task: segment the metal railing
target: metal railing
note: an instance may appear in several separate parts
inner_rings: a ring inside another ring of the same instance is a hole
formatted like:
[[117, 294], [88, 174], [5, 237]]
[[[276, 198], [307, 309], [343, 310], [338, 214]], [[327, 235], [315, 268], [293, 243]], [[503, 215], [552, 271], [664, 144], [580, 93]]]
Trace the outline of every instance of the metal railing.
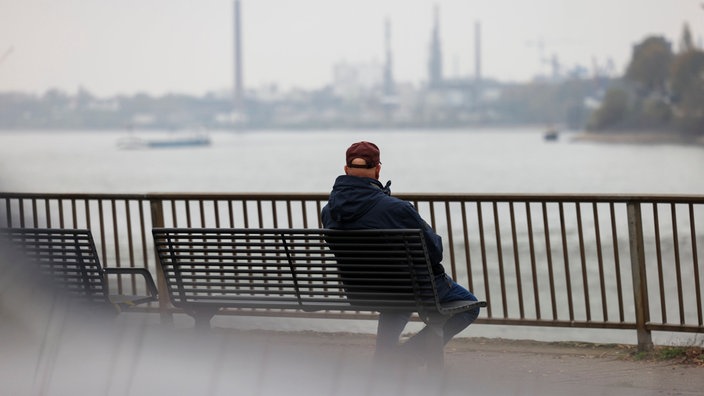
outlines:
[[[698, 253], [704, 244], [704, 196], [561, 195], [397, 194], [401, 198], [413, 202], [420, 213], [443, 238], [445, 249], [445, 267], [457, 281], [489, 303], [476, 323], [636, 330], [641, 350], [652, 346], [651, 331], [703, 332], [702, 285], [704, 270]], [[147, 267], [159, 280], [161, 291], [165, 290], [156, 264], [150, 232], [152, 227], [320, 228], [319, 214], [328, 197], [324, 194], [48, 194], [0, 193], [0, 205], [5, 215], [0, 221], [2, 227], [88, 228], [92, 230], [105, 266]], [[284, 312], [248, 312], [245, 314], [369, 318], [368, 312], [359, 314]], [[158, 305], [149, 309], [161, 312], [163, 320], [168, 320], [171, 312], [164, 292]], [[119, 293], [135, 293], [136, 284], [119, 282], [116, 286]]]

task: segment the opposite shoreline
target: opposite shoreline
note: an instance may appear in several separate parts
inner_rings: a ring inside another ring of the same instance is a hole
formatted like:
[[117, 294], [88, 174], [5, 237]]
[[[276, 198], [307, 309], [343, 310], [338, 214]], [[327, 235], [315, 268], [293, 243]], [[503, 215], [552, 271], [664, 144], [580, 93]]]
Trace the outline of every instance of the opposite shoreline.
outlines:
[[693, 146], [704, 146], [704, 136], [695, 137], [687, 136], [677, 132], [668, 133], [664, 132], [631, 132], [627, 131], [621, 132], [587, 132], [578, 132], [571, 137], [571, 141], [582, 142], [625, 144], [637, 144], [650, 145], [669, 144]]

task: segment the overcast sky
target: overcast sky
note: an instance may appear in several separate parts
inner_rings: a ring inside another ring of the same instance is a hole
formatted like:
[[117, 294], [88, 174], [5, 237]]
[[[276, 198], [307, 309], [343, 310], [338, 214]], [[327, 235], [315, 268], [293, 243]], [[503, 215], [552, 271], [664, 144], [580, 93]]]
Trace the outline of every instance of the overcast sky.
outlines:
[[[537, 42], [544, 42], [544, 57], [556, 53], [564, 66], [603, 64], [611, 57], [618, 73], [622, 73], [630, 57], [633, 44], [650, 35], [663, 35], [677, 46], [684, 23], [688, 23], [698, 43], [704, 33], [704, 10], [698, 0], [292, 0], [241, 0], [243, 27], [244, 81], [248, 89], [276, 83], [281, 89], [321, 87], [331, 81], [333, 64], [341, 61], [365, 63], [384, 60], [384, 19], [390, 18], [395, 80], [421, 84], [426, 80], [428, 51], [433, 20], [433, 5], [439, 6], [445, 77], [474, 75], [474, 23], [480, 20], [482, 28], [482, 69], [484, 76], [507, 81], [526, 81], [535, 75], [548, 73], [548, 65], [542, 62]], [[54, 87], [72, 93], [80, 87], [101, 96], [142, 92], [158, 95], [171, 92], [201, 95], [207, 92], [231, 89], [233, 82], [233, 0], [0, 0], [0, 91], [17, 91], [40, 93]]]

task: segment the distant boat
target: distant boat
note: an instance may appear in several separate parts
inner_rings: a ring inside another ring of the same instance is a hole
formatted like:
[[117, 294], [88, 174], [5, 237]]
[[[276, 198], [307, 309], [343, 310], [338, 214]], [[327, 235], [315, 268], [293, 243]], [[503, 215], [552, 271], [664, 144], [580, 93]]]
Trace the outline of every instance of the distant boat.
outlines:
[[118, 147], [124, 149], [137, 149], [160, 148], [173, 148], [190, 147], [209, 146], [211, 141], [207, 133], [203, 132], [198, 132], [184, 133], [178, 132], [159, 137], [142, 137], [133, 135], [123, 138], [118, 141]]
[[543, 137], [545, 141], [557, 141], [559, 136], [559, 133], [557, 129], [553, 128], [549, 128], [544, 134]]

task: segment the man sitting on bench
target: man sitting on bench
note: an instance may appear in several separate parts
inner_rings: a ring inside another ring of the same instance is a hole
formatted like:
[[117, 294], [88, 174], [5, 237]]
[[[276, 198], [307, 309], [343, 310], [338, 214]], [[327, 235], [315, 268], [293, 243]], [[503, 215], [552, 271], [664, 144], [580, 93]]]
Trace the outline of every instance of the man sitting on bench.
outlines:
[[[324, 228], [349, 230], [360, 229], [419, 229], [423, 230], [439, 296], [441, 302], [464, 300], [478, 301], [474, 295], [449, 277], [442, 266], [442, 239], [420, 216], [414, 206], [409, 202], [390, 196], [389, 182], [384, 186], [378, 181], [381, 167], [379, 148], [375, 144], [363, 141], [351, 145], [346, 152], [345, 174], [337, 177], [327, 203], [320, 214]], [[424, 337], [430, 329], [428, 326], [403, 344], [399, 345], [400, 337], [413, 312], [380, 311], [375, 355], [380, 358], [384, 358], [399, 350], [405, 356], [421, 356], [425, 343]], [[443, 328], [445, 344], [454, 336], [470, 325], [479, 315], [479, 307], [468, 311], [457, 313], [447, 320]]]

